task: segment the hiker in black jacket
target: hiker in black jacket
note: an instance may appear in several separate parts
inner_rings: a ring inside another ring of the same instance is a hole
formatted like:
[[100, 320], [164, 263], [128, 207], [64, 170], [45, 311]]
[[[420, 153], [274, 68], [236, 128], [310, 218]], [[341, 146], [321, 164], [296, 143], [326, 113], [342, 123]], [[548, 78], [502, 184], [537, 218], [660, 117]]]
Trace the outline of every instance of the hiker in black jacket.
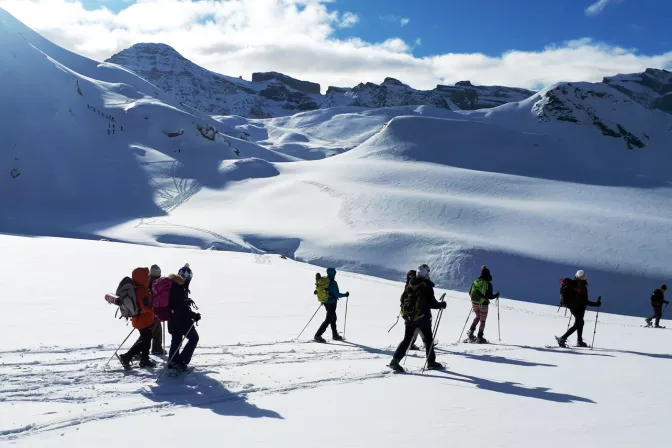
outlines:
[[561, 292], [563, 304], [570, 310], [575, 320], [574, 325], [568, 329], [566, 333], [560, 337], [555, 336], [558, 343], [561, 347], [566, 347], [567, 338], [576, 331], [577, 333], [577, 347], [587, 347], [587, 345], [583, 340], [584, 317], [587, 306], [601, 307], [601, 295], [596, 302], [589, 301], [586, 277], [584, 270], [578, 270], [574, 279], [565, 278]]
[[[183, 371], [186, 370], [199, 340], [199, 336], [195, 327], [195, 323], [201, 319], [201, 315], [192, 311], [190, 305], [191, 301], [187, 296], [187, 279], [180, 276], [171, 274], [170, 277], [173, 282], [170, 292], [170, 303], [171, 317], [168, 322], [168, 328], [169, 332], [172, 336], [169, 358], [171, 361], [168, 367]], [[188, 341], [183, 350], [179, 352], [182, 339], [185, 335]]]
[[434, 285], [429, 278], [429, 267], [424, 264], [419, 267], [415, 278], [411, 279], [406, 288], [405, 294], [405, 301], [402, 305], [405, 324], [405, 331], [404, 338], [397, 348], [389, 365], [393, 370], [403, 371], [400, 362], [406, 354], [417, 328], [421, 333], [425, 344], [428, 369], [440, 369], [444, 366], [436, 361], [431, 324], [431, 309], [440, 309], [446, 307], [446, 303], [437, 301], [434, 294]]
[[669, 301], [665, 300], [664, 294], [667, 289], [667, 287], [664, 283], [662, 286], [654, 291], [651, 296], [651, 304], [653, 308], [654, 312], [653, 316], [646, 318], [647, 326], [651, 326], [652, 320], [655, 319], [655, 328], [661, 328], [659, 324], [662, 317], [662, 310], [663, 304], [669, 304]]

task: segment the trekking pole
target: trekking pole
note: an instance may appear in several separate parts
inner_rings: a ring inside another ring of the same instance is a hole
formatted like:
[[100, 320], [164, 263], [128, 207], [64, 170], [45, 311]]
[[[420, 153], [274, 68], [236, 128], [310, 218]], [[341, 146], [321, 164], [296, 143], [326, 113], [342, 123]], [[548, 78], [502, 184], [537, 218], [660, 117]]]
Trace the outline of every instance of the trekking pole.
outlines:
[[180, 347], [173, 354], [165, 365], [164, 367], [159, 374], [156, 380], [157, 383], [165, 371], [171, 363], [174, 357], [180, 352], [180, 348], [181, 348], [184, 341], [190, 332], [194, 327], [196, 324], [196, 322], [193, 322], [189, 329], [182, 338], [180, 345]]
[[458, 344], [460, 342], [465, 329], [469, 320], [470, 316], [473, 311], [473, 308], [470, 308], [470, 310], [468, 316], [466, 320], [462, 331], [457, 341]]
[[107, 368], [107, 367], [112, 359], [117, 353], [135, 330], [135, 328], [133, 328], [129, 334], [115, 351], [112, 356], [108, 359], [107, 363], [104, 365], [103, 369]]
[[[437, 320], [433, 334], [430, 351], [427, 355], [426, 358], [425, 363], [421, 372], [423, 374], [427, 367], [428, 363], [428, 361], [429, 353], [434, 352], [435, 352], [434, 341], [435, 341], [439, 326], [443, 313], [444, 309], [442, 308], [439, 312], [437, 318]], [[442, 303], [443, 301], [443, 296], [441, 301]]]
[[347, 296], [346, 299], [345, 315], [344, 320], [344, 326], [343, 335], [343, 339], [345, 339], [346, 335], [347, 320], [347, 316], [348, 306], [349, 296]]
[[597, 324], [599, 316], [599, 306], [596, 313], [596, 318], [595, 322], [593, 339], [591, 345], [591, 350], [593, 350], [595, 337], [596, 333]]
[[570, 328], [572, 317], [571, 313], [568, 321], [567, 330]]
[[302, 334], [308, 326], [312, 321], [315, 316], [319, 310], [321, 308], [322, 304], [320, 304], [317, 309], [316, 311], [310, 319], [299, 335], [295, 338], [295, 341], [299, 339]]
[[397, 316], [397, 321], [396, 319], [395, 324], [392, 325], [388, 331], [389, 334], [393, 328], [398, 324], [400, 316]]
[[162, 348], [165, 353], [165, 331], [166, 321], [162, 322]]
[[500, 311], [499, 302], [499, 298], [497, 298], [497, 305], [498, 323], [498, 336], [499, 342], [501, 342], [501, 338], [500, 321]]

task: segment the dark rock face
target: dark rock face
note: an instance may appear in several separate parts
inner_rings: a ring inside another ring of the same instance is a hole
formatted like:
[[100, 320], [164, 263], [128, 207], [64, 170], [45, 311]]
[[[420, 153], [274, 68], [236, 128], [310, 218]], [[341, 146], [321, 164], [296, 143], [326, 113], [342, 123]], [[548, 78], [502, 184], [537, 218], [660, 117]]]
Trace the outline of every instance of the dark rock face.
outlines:
[[279, 81], [287, 86], [304, 93], [316, 95], [320, 95], [320, 86], [319, 84], [307, 81], [302, 81], [277, 72], [268, 72], [264, 73], [252, 73], [252, 82], [260, 82], [258, 83], [274, 80]]

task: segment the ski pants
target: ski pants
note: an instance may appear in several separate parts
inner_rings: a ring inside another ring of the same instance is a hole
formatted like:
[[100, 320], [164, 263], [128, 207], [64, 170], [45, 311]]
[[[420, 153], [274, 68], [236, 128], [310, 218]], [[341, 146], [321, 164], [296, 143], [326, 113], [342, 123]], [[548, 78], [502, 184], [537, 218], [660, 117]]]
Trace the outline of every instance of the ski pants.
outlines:
[[415, 345], [417, 340], [418, 335], [420, 335], [423, 341], [423, 343], [425, 346], [426, 347], [427, 346], [427, 342], [425, 340], [424, 334], [418, 329], [420, 328], [416, 328], [414, 333], [412, 341], [411, 340], [411, 345]]
[[655, 325], [658, 326], [661, 318], [662, 318], [662, 305], [652, 305], [654, 312], [653, 316], [651, 316], [648, 320], [650, 321], [654, 319], [655, 319]]
[[152, 328], [152, 338], [151, 351], [154, 353], [163, 352], [162, 341], [162, 323], [157, 319], [154, 324]]
[[138, 330], [140, 335], [138, 339], [128, 352], [126, 353], [126, 357], [131, 359], [137, 355], [140, 354], [143, 360], [149, 359], [149, 353], [151, 341], [152, 333], [152, 326], [144, 329]]
[[[189, 326], [183, 325], [175, 325], [171, 332], [172, 337], [169, 355], [169, 359], [171, 359], [175, 362], [180, 362], [188, 365], [190, 362], [196, 347], [199, 340], [199, 336], [194, 325], [193, 327], [189, 322]], [[180, 353], [178, 354], [182, 340], [186, 333], [187, 343]]]
[[479, 337], [483, 337], [484, 331], [485, 326], [488, 314], [489, 306], [487, 305], [480, 305], [472, 302], [472, 307], [475, 317], [471, 325], [470, 330], [470, 334], [474, 333], [478, 324], [480, 323], [478, 334]]
[[568, 337], [572, 335], [576, 330], [577, 334], [577, 342], [583, 341], [583, 337], [584, 319], [585, 310], [582, 312], [578, 312], [570, 309], [574, 318], [575, 318], [574, 325], [570, 327], [567, 331], [562, 337], [563, 340], [567, 340]]
[[435, 362], [436, 356], [434, 349], [432, 330], [431, 325], [424, 325], [420, 327], [406, 324], [404, 338], [397, 348], [393, 356], [394, 360], [401, 361], [406, 354], [410, 346], [416, 330], [419, 330], [424, 340], [427, 359], [429, 363]]
[[337, 303], [325, 303], [324, 306], [326, 310], [326, 317], [324, 321], [318, 329], [315, 336], [322, 336], [326, 330], [328, 326], [331, 326], [332, 335], [337, 335], [337, 328], [336, 324], [337, 320], [337, 316], [336, 311], [337, 307]]

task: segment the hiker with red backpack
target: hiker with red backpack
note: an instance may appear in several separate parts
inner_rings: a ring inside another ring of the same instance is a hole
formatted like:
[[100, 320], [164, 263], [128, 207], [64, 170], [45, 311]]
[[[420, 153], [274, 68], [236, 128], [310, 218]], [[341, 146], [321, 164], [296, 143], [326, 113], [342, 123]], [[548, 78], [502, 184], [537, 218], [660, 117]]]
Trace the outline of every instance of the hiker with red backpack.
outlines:
[[152, 330], [154, 323], [154, 316], [151, 298], [148, 288], [149, 284], [149, 269], [145, 267], [143, 268], [136, 268], [132, 273], [132, 277], [123, 279], [117, 291], [117, 295], [121, 297], [134, 295], [135, 297], [138, 309], [138, 314], [131, 316], [132, 326], [139, 331], [140, 335], [137, 341], [126, 354], [117, 355], [124, 368], [130, 368], [132, 359], [138, 354], [140, 355], [140, 361], [139, 366], [152, 368], [156, 365], [149, 357], [152, 334]]
[[[166, 353], [163, 347], [162, 321], [155, 317], [155, 322], [152, 331], [152, 335], [151, 354], [156, 355], [164, 355]], [[154, 298], [153, 286], [156, 281], [161, 278], [161, 268], [155, 264], [150, 267], [149, 284], [149, 289], [150, 293]], [[155, 302], [153, 306], [157, 306]]]
[[[168, 329], [172, 337], [169, 353], [169, 361], [168, 368], [183, 372], [189, 370], [189, 365], [195, 349], [199, 340], [199, 336], [194, 325], [201, 319], [201, 315], [191, 310], [194, 303], [188, 296], [189, 292], [188, 288], [192, 278], [193, 274], [188, 264], [179, 270], [179, 275], [170, 274], [169, 278], [172, 283], [170, 287], [169, 300], [170, 319], [168, 321]], [[188, 341], [184, 348], [180, 352], [180, 347], [185, 337]]]
[[588, 346], [583, 340], [584, 317], [587, 306], [601, 307], [601, 297], [600, 295], [595, 303], [589, 300], [587, 285], [586, 275], [583, 270], [578, 270], [575, 275], [574, 279], [566, 278], [562, 281], [560, 293], [561, 299], [561, 305], [567, 307], [570, 311], [575, 320], [574, 325], [561, 337], [556, 337], [559, 347], [566, 347], [567, 338], [577, 331], [577, 347], [586, 347]]

